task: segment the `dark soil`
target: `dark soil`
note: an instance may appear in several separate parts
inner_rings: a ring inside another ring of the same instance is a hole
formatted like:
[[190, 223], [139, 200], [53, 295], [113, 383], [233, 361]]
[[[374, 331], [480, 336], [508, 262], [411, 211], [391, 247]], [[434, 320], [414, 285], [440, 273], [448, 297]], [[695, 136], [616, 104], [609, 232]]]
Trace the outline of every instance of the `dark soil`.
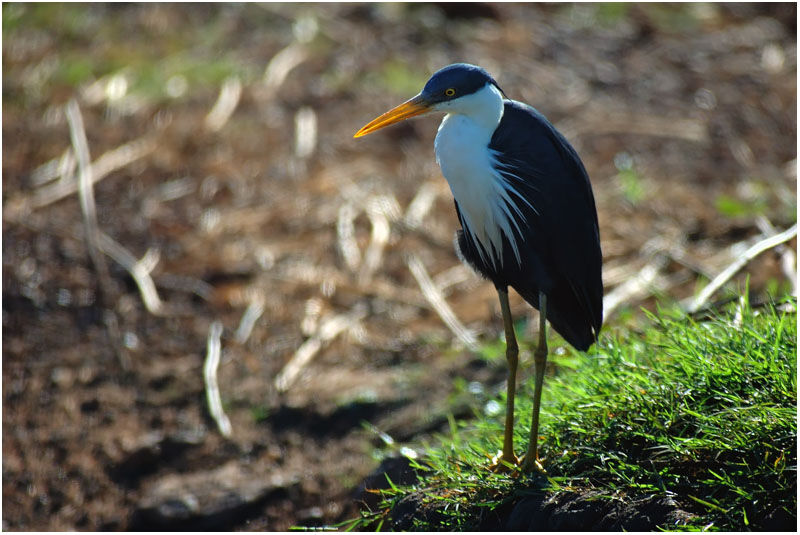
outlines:
[[[507, 531], [655, 531], [667, 527], [684, 525], [693, 515], [682, 510], [673, 498], [652, 496], [637, 498], [620, 498], [612, 501], [593, 492], [548, 494], [544, 492], [538, 492], [524, 498], [513, 500], [503, 506], [483, 513], [483, 517], [478, 525], [468, 529], [488, 532]], [[433, 526], [446, 521], [441, 510], [432, 508], [419, 494], [411, 494], [396, 505], [392, 512], [392, 530], [403, 531], [414, 531], [416, 526], [414, 520]]]
[[[538, 107], [574, 142], [592, 178], [599, 210], [607, 294], [651, 265], [658, 276], [607, 314], [609, 323], [635, 323], [639, 307], [695, 294], [698, 277], [716, 274], [765, 232], [761, 215], [781, 230], [794, 223], [796, 206], [796, 5], [629, 6], [614, 14], [593, 5], [270, 4], [266, 5], [3, 5], [3, 366], [3, 530], [120, 530], [181, 529], [272, 530], [332, 524], [357, 515], [359, 487], [385, 455], [446, 432], [448, 414], [465, 419], [503, 387], [504, 362], [487, 360], [464, 350], [430, 305], [408, 266], [408, 253], [415, 253], [461, 322], [487, 342], [502, 332], [494, 289], [458, 263], [450, 245], [457, 224], [450, 196], [432, 157], [437, 119], [420, 119], [358, 141], [351, 136], [363, 123], [415, 93], [431, 72], [448, 63], [465, 60], [488, 67], [508, 95]], [[138, 259], [156, 254], [152, 276], [165, 309], [159, 315], [147, 310], [130, 272], [111, 259], [105, 285], [89, 256], [78, 195], [47, 196], [77, 178], [65, 106], [71, 98], [79, 104], [95, 173], [104, 173], [94, 187], [99, 228]], [[531, 496], [511, 505], [485, 529], [647, 529], [652, 518], [680, 518], [681, 511], [663, 499], [588, 507], [592, 496]], [[211, 324], [224, 324], [218, 385], [233, 432], [225, 439], [208, 413], [203, 370]], [[757, 294], [786, 283], [780, 251], [759, 256], [735, 282]], [[236, 107], [220, 125], [212, 112], [225, 81]], [[286, 389], [275, 386], [281, 370], [304, 355], [310, 356]], [[519, 318], [531, 309], [518, 299], [511, 304]]]

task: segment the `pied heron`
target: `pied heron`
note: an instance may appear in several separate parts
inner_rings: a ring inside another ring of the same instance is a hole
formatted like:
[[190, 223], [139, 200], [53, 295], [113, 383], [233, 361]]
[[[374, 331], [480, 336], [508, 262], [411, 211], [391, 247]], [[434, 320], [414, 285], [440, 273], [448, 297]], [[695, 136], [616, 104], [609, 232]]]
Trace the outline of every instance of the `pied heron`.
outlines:
[[[546, 321], [574, 348], [585, 351], [596, 341], [603, 319], [601, 266], [602, 262], [597, 215], [589, 177], [576, 151], [543, 115], [528, 105], [507, 98], [497, 83], [483, 68], [458, 62], [435, 72], [418, 95], [369, 122], [353, 136], [360, 137], [407, 118], [430, 112], [445, 112], [434, 142], [436, 159], [451, 189], [462, 230], [456, 232], [456, 250], [461, 259], [494, 283], [499, 297], [505, 332], [508, 369], [507, 400], [503, 448], [492, 468], [521, 464], [522, 472], [544, 471], [538, 456], [539, 409], [547, 356]], [[534, 355], [535, 384], [529, 446], [523, 459], [515, 457], [513, 442], [514, 406], [518, 350], [508, 298], [509, 285], [540, 312], [538, 345]]]

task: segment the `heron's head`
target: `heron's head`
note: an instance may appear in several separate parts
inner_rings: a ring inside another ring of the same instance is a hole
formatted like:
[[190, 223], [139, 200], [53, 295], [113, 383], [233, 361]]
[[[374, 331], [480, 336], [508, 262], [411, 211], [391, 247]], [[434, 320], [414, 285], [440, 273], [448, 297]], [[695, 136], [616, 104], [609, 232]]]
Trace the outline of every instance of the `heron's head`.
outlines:
[[481, 105], [476, 96], [487, 88], [499, 96], [503, 93], [494, 79], [481, 67], [464, 63], [456, 63], [445, 67], [436, 72], [428, 81], [421, 92], [413, 98], [381, 115], [360, 129], [353, 137], [361, 137], [384, 127], [412, 117], [435, 111], [450, 113], [468, 113], [473, 107]]

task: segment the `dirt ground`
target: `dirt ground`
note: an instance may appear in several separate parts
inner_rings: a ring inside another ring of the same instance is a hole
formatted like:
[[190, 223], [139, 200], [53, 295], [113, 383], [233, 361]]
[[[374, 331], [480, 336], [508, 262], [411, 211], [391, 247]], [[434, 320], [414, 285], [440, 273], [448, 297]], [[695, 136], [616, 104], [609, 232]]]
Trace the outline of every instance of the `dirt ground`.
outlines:
[[[606, 329], [636, 324], [640, 308], [688, 299], [750, 245], [796, 222], [796, 4], [589, 5], [459, 4], [78, 5], [58, 6], [3, 4], [3, 325], [3, 530], [93, 530], [166, 529], [285, 530], [294, 525], [322, 526], [353, 517], [358, 486], [386, 455], [421, 444], [447, 429], [448, 414], [464, 419], [503, 388], [505, 362], [464, 349], [472, 337], [492, 343], [502, 331], [494, 288], [460, 265], [451, 247], [456, 221], [450, 194], [432, 156], [438, 118], [421, 118], [355, 141], [351, 134], [375, 116], [416, 93], [433, 70], [459, 60], [487, 67], [508, 96], [537, 106], [575, 145], [591, 175], [598, 206], [604, 261]], [[733, 283], [759, 296], [791, 287], [795, 240], [752, 261]], [[214, 322], [223, 325], [217, 382], [232, 434], [225, 438], [207, 409], [204, 366]], [[76, 109], [88, 142], [101, 260], [93, 262], [84, 222], [91, 220], [78, 192], [81, 157]], [[532, 309], [516, 298], [512, 310], [524, 317]], [[445, 323], [438, 295], [456, 318]], [[150, 279], [158, 296], [145, 292]]]

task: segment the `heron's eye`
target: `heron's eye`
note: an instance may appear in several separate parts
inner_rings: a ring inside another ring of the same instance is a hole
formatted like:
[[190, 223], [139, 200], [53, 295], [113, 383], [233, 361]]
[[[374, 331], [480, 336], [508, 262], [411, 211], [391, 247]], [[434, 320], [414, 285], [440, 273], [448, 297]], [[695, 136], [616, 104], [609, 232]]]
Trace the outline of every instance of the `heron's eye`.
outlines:
[[454, 88], [447, 88], [444, 93], [447, 97], [451, 97], [455, 95], [456, 91]]

